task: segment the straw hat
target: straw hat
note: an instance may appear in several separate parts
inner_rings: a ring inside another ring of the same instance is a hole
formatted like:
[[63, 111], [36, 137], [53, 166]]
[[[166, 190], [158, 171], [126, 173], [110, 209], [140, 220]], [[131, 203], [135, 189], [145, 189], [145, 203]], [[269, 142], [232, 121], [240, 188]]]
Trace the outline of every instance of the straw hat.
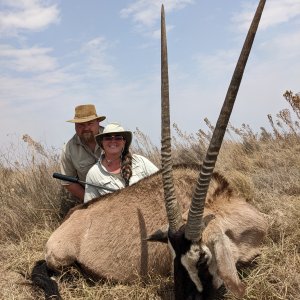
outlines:
[[120, 124], [116, 123], [110, 123], [104, 128], [103, 132], [95, 136], [95, 138], [98, 144], [102, 147], [101, 144], [103, 137], [107, 135], [113, 135], [111, 134], [117, 135], [122, 135], [126, 142], [125, 147], [128, 149], [132, 141], [132, 132], [130, 131], [125, 131], [123, 127]]
[[104, 116], [98, 116], [96, 112], [95, 106], [91, 104], [87, 104], [85, 105], [80, 105], [75, 107], [75, 114], [74, 119], [66, 121], [68, 122], [75, 123], [81, 123], [88, 122], [93, 120], [97, 120], [100, 122], [106, 119], [106, 117]]

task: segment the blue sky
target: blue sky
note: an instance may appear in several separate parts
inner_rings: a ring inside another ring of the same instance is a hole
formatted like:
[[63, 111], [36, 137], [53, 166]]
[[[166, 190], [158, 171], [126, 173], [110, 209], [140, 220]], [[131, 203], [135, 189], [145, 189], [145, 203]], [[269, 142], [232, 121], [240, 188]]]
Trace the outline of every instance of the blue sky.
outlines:
[[[0, 71], [1, 145], [5, 146], [15, 139], [20, 140], [23, 134], [29, 134], [33, 139], [49, 146], [60, 148], [74, 133], [74, 125], [64, 122], [74, 117], [74, 107], [79, 104], [94, 103], [99, 114], [108, 116], [103, 125], [116, 120], [129, 130], [140, 129], [156, 143], [160, 142], [160, 6], [164, 3], [166, 15], [169, 64], [171, 118], [184, 132], [193, 133], [201, 128], [207, 130], [203, 120], [206, 116], [214, 125], [222, 104], [251, 19], [259, 1], [249, 0], [218, 0], [170, 0], [166, 1], [146, 0], [101, 1], [95, 0], [0, 0]], [[280, 109], [288, 107], [282, 96], [285, 90], [300, 91], [300, 59], [300, 0], [267, 0], [266, 5], [231, 118], [231, 123], [238, 128], [244, 122], [257, 131], [262, 126], [269, 128], [267, 114], [276, 115]]]

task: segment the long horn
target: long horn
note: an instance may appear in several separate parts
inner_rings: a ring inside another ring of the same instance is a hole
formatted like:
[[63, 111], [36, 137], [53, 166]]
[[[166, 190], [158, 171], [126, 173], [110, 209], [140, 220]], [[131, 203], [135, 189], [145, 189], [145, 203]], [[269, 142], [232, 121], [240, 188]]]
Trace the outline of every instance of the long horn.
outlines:
[[162, 111], [161, 120], [161, 126], [162, 124], [161, 133], [161, 152], [162, 174], [164, 193], [166, 210], [168, 218], [169, 223], [169, 227], [172, 232], [177, 232], [183, 222], [179, 205], [175, 197], [175, 192], [172, 171], [171, 145], [170, 122], [169, 97], [169, 87], [168, 70], [167, 47], [166, 33], [165, 18], [164, 7], [162, 4], [161, 11], [161, 113]]
[[201, 169], [190, 207], [185, 232], [185, 237], [192, 241], [200, 241], [203, 229], [202, 220], [206, 195], [211, 178], [216, 162], [226, 129], [233, 107], [238, 91], [254, 39], [266, 0], [261, 0], [258, 6], [250, 27], [246, 38], [239, 58], [231, 80], [217, 123], [203, 163]]

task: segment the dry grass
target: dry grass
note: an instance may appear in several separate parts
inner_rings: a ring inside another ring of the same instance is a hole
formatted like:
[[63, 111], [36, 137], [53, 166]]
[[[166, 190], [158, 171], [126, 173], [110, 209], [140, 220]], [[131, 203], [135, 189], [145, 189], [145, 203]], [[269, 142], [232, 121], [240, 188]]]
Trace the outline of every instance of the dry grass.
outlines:
[[[262, 127], [260, 133], [254, 133], [247, 125], [237, 128], [230, 126], [227, 137], [229, 137], [223, 145], [216, 168], [226, 176], [238, 192], [268, 216], [270, 223], [270, 229], [262, 250], [262, 255], [256, 259], [256, 267], [243, 270], [244, 281], [248, 284], [247, 293], [243, 299], [282, 300], [299, 300], [300, 290], [300, 163], [300, 132], [299, 127], [300, 113], [300, 98], [287, 91], [284, 96], [293, 109], [280, 111], [274, 120], [272, 116], [268, 116], [273, 132], [269, 132]], [[0, 299], [43, 299], [43, 294], [30, 285], [29, 275], [34, 262], [43, 258], [43, 248], [51, 233], [59, 224], [58, 210], [61, 196], [59, 183], [52, 178], [52, 173], [58, 170], [58, 153], [52, 149], [47, 149], [25, 134], [23, 148], [19, 149], [19, 153], [25, 153], [22, 158], [16, 159], [12, 152], [18, 149], [12, 147], [6, 152], [1, 153], [0, 166], [0, 203], [1, 207], [0, 230], [0, 262], [3, 267], [0, 277]], [[138, 282], [134, 285], [114, 285], [110, 283], [94, 283], [85, 279], [74, 267], [57, 278], [63, 298], [69, 299], [161, 299], [160, 294], [169, 290], [172, 282], [171, 278], [153, 278], [150, 284], [144, 286]], [[197, 162], [201, 161], [211, 133], [212, 127], [207, 119], [208, 132], [200, 131], [194, 134], [183, 133], [175, 126], [175, 135], [173, 139], [175, 162]], [[135, 151], [145, 155], [158, 165], [160, 165], [159, 148], [152, 144], [144, 134], [137, 130], [136, 135], [138, 142], [135, 146]], [[235, 299], [233, 295], [228, 294], [225, 299]], [[293, 114], [296, 121], [291, 120]]]

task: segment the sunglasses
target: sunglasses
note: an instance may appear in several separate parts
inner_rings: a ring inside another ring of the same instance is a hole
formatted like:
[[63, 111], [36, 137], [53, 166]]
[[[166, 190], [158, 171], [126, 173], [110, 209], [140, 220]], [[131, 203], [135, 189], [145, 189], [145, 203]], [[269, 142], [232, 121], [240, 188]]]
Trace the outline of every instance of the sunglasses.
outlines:
[[124, 140], [123, 136], [119, 135], [115, 136], [105, 136], [103, 137], [103, 141], [111, 141], [115, 140], [116, 141], [120, 141]]

